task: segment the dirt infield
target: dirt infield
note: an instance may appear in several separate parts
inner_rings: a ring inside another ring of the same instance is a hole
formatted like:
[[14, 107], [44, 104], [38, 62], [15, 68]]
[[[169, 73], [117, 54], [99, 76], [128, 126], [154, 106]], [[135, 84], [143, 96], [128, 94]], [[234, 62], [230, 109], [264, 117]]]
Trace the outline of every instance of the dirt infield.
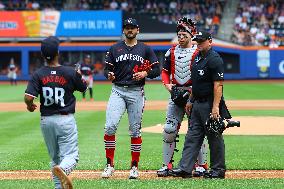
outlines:
[[[267, 178], [265, 179], [272, 178], [284, 178], [284, 170], [230, 170], [226, 172], [226, 179], [260, 179]], [[0, 171], [0, 180], [12, 180], [21, 179], [26, 180], [51, 179], [51, 171], [31, 170], [22, 170], [20, 171]], [[71, 177], [74, 179], [101, 179], [101, 175], [102, 171], [81, 170], [77, 170], [71, 173]], [[139, 171], [139, 179], [143, 180], [150, 179], [164, 179], [166, 178], [160, 178], [156, 176], [156, 171], [151, 170], [147, 171]], [[116, 170], [114, 176], [110, 179], [128, 179], [129, 171], [120, 171]], [[167, 177], [166, 179], [178, 179], [173, 177]]]
[[[229, 100], [225, 102], [228, 106], [230, 110], [284, 110], [284, 100]], [[106, 110], [107, 102], [103, 101], [86, 102], [82, 102], [78, 101], [76, 105], [76, 110], [79, 111], [101, 111]], [[12, 112], [26, 111], [26, 107], [24, 103], [24, 102], [4, 102], [0, 103], [0, 112]], [[146, 104], [145, 109], [148, 110], [166, 110], [168, 102], [166, 101], [146, 101]]]
[[[284, 117], [271, 117], [273, 116], [265, 117], [264, 117], [242, 116], [238, 117], [234, 117], [234, 120], [239, 120], [241, 123], [241, 127], [235, 127], [229, 128], [224, 131], [224, 135], [284, 135]], [[162, 133], [163, 131], [163, 124], [157, 124], [157, 125], [150, 127], [142, 128], [143, 133], [144, 132], [155, 133]], [[183, 134], [187, 133], [188, 123], [187, 121], [183, 121], [180, 128], [179, 133]]]

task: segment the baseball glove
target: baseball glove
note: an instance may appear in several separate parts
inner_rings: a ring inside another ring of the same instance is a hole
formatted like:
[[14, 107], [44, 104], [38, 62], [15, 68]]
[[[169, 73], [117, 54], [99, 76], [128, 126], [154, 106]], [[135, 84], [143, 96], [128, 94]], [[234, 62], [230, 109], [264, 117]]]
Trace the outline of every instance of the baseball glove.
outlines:
[[185, 107], [186, 104], [190, 94], [189, 91], [176, 86], [173, 86], [171, 92], [171, 98], [173, 102], [177, 105], [181, 107]]
[[136, 65], [135, 66], [133, 69], [134, 74], [135, 73], [145, 71], [147, 72], [151, 70], [151, 64], [149, 60], [144, 60], [140, 66]]

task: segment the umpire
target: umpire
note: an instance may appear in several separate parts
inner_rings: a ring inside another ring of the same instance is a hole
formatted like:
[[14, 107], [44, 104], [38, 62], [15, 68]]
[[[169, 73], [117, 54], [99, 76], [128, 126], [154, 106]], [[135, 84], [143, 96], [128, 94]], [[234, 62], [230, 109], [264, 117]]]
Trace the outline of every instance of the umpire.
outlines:
[[206, 132], [205, 127], [205, 123], [209, 116], [209, 115], [216, 119], [220, 117], [219, 107], [222, 97], [224, 74], [224, 70], [223, 61], [219, 54], [212, 49], [212, 38], [210, 33], [203, 31], [197, 34], [193, 40], [197, 42], [199, 52], [194, 61], [192, 67], [192, 94], [190, 99], [186, 106], [187, 113], [191, 110], [191, 114], [190, 125], [186, 136], [181, 160], [180, 161], [178, 169], [175, 169], [170, 173], [174, 176], [187, 178], [191, 178], [191, 173], [193, 169], [201, 146], [205, 136], [207, 134], [210, 151], [210, 161], [211, 171], [204, 173], [204, 178], [225, 178], [225, 173], [226, 169], [225, 164], [225, 147], [223, 137], [222, 135], [217, 136]]

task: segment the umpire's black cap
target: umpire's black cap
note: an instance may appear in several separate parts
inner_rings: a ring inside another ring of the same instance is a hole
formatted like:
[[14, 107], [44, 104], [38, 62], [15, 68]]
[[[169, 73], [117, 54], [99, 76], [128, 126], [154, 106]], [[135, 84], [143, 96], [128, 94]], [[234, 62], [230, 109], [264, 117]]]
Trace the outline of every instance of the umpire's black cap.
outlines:
[[91, 55], [90, 54], [86, 54], [85, 53], [84, 58], [91, 58]]
[[138, 28], [139, 26], [137, 23], [136, 19], [131, 18], [127, 18], [129, 19], [124, 20], [123, 24], [123, 28], [127, 26], [128, 25], [134, 26]]
[[201, 42], [203, 41], [212, 39], [212, 37], [210, 33], [206, 31], [201, 31], [199, 32], [194, 36], [192, 40], [194, 41]]
[[59, 50], [59, 46], [60, 42], [58, 38], [54, 36], [51, 36], [45, 39], [41, 42], [41, 52], [44, 58], [48, 59], [46, 60], [51, 60], [58, 54]]

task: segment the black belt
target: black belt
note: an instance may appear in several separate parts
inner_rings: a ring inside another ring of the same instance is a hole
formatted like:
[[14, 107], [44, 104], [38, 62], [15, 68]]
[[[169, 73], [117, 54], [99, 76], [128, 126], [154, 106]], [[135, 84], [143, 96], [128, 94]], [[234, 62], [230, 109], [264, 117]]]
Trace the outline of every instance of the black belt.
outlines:
[[70, 113], [66, 112], [61, 112], [58, 114], [63, 115], [68, 115]]
[[209, 99], [210, 98], [195, 98], [194, 100], [198, 102], [199, 103], [207, 102]]
[[114, 84], [117, 86], [127, 88], [140, 87], [141, 87], [141, 85], [131, 84], [128, 85], [124, 84]]

